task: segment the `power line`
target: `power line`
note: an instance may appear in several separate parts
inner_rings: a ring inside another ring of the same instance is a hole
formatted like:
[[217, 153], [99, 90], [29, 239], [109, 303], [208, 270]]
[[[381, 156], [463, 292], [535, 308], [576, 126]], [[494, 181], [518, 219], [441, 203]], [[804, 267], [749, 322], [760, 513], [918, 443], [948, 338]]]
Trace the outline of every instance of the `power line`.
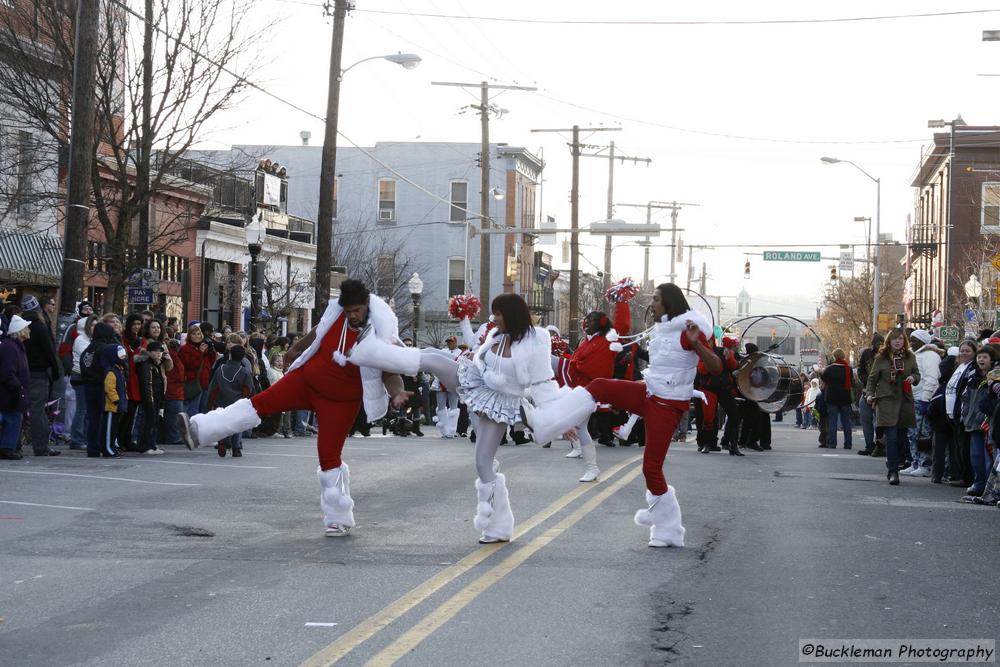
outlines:
[[[987, 9], [901, 14], [822, 18], [784, 19], [724, 20], [627, 20], [551, 19], [491, 16], [475, 16], [437, 13], [405, 12], [389, 10], [355, 9], [355, 11], [373, 14], [448, 19], [455, 19], [509, 23], [555, 25], [645, 26], [730, 26], [828, 24], [865, 22], [987, 14], [1000, 12], [1000, 9]], [[281, 0], [287, 2], [292, 0]]]

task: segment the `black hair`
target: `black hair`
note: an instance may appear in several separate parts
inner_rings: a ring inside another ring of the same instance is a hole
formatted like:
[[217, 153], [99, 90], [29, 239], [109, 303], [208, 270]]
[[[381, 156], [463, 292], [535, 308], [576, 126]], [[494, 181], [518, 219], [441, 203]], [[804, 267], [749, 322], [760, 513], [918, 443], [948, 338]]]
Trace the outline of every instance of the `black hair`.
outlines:
[[656, 287], [659, 294], [661, 303], [669, 320], [691, 310], [691, 309], [682, 291], [678, 286], [672, 283], [662, 283]]
[[982, 340], [987, 339], [991, 337], [993, 333], [993, 328], [984, 328], [979, 331], [977, 335], [977, 340]]
[[246, 354], [245, 348], [241, 345], [237, 345], [230, 348], [229, 353], [229, 357], [231, 361], [237, 362], [241, 362], [245, 358]]
[[530, 312], [526, 303], [520, 295], [509, 293], [505, 293], [494, 298], [491, 304], [491, 312], [499, 312], [503, 319], [504, 326], [512, 342], [516, 342], [524, 338], [532, 329], [532, 322]]
[[361, 281], [354, 279], [348, 279], [343, 282], [340, 287], [340, 295], [338, 299], [339, 305], [343, 308], [360, 305], [367, 305], [369, 298], [369, 290]]
[[110, 324], [100, 321], [95, 324], [91, 338], [92, 342], [112, 343], [116, 338], [113, 327]]
[[600, 335], [606, 335], [612, 327], [612, 323], [607, 314], [601, 311], [592, 311], [586, 315], [585, 320], [589, 320], [594, 318], [598, 328], [597, 331]]
[[206, 340], [210, 338], [214, 331], [214, 326], [209, 322], [200, 322], [199, 326]]

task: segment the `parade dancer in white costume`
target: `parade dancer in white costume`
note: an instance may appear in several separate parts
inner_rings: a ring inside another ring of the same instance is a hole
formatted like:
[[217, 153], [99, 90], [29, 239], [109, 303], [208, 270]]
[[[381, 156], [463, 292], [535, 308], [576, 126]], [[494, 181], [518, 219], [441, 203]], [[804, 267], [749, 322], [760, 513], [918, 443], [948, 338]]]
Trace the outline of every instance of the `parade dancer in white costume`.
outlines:
[[[316, 411], [319, 430], [317, 444], [320, 465], [318, 471], [326, 535], [333, 538], [347, 535], [355, 524], [348, 466], [341, 458], [344, 443], [363, 401], [367, 417], [373, 421], [384, 416], [390, 401], [395, 409], [402, 408], [411, 394], [403, 389], [401, 376], [347, 363], [349, 353], [359, 340], [377, 339], [392, 350], [397, 343], [398, 322], [388, 305], [355, 279], [342, 282], [339, 300], [330, 302], [318, 326], [294, 345], [286, 355], [286, 361], [294, 361], [281, 379], [265, 391], [253, 397], [190, 419], [183, 412], [179, 417], [180, 432], [189, 447], [214, 444], [227, 436], [259, 426], [262, 417], [294, 410]], [[417, 374], [416, 367], [402, 369], [408, 376]]]
[[[437, 377], [439, 387], [436, 394], [437, 408], [436, 414], [438, 427], [443, 438], [452, 438], [456, 436], [458, 421], [460, 413], [457, 386], [453, 384], [449, 384], [441, 378]], [[446, 348], [439, 350], [456, 362], [462, 353], [457, 344], [456, 336], [450, 336], [446, 341]]]
[[495, 456], [506, 429], [518, 421], [522, 398], [530, 395], [537, 405], [558, 397], [559, 389], [554, 380], [549, 360], [551, 345], [548, 331], [531, 326], [530, 312], [523, 298], [515, 294], [504, 294], [495, 298], [491, 306], [495, 327], [473, 355], [461, 357], [457, 364], [442, 350], [394, 348], [378, 341], [363, 340], [352, 352], [351, 360], [363, 365], [375, 365], [393, 373], [417, 363], [421, 370], [438, 375], [446, 385], [449, 379], [456, 379], [460, 397], [467, 404], [470, 414], [478, 416], [475, 462], [478, 477], [475, 483], [478, 503], [473, 525], [481, 532], [479, 541], [484, 544], [511, 540], [514, 524], [505, 475], [496, 471]]
[[540, 441], [544, 441], [575, 426], [596, 410], [598, 403], [607, 403], [643, 417], [646, 427], [643, 469], [646, 485], [646, 505], [635, 514], [635, 523], [650, 528], [649, 547], [683, 546], [685, 532], [675, 489], [667, 486], [663, 471], [665, 457], [679, 420], [688, 413], [698, 361], [702, 360], [710, 373], [719, 374], [723, 365], [709, 343], [713, 334], [711, 325], [698, 313], [691, 310], [680, 288], [670, 282], [657, 286], [651, 307], [656, 323], [649, 346], [650, 365], [644, 373], [645, 382], [605, 379], [596, 379], [585, 388], [579, 387], [553, 401], [526, 410], [529, 424]]

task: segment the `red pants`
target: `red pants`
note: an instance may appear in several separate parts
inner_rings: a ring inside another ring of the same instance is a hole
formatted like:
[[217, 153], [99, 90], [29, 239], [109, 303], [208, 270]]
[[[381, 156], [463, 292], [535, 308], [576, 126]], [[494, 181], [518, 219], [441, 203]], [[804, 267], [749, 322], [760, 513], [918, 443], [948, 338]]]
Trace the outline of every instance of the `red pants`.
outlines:
[[254, 408], [261, 417], [296, 410], [313, 410], [318, 416], [318, 453], [321, 470], [327, 470], [340, 467], [343, 446], [358, 413], [361, 403], [357, 398], [358, 389], [345, 384], [342, 396], [328, 391], [321, 395], [310, 389], [300, 368], [286, 374], [275, 384], [263, 392], [250, 398]]
[[654, 495], [661, 495], [667, 492], [668, 488], [663, 471], [664, 460], [670, 445], [671, 439], [682, 417], [687, 414], [689, 402], [681, 401], [671, 401], [646, 395], [646, 384], [641, 382], [609, 379], [596, 379], [586, 386], [586, 390], [598, 403], [610, 403], [615, 407], [641, 416], [645, 424], [645, 445], [643, 463], [643, 472], [648, 490]]

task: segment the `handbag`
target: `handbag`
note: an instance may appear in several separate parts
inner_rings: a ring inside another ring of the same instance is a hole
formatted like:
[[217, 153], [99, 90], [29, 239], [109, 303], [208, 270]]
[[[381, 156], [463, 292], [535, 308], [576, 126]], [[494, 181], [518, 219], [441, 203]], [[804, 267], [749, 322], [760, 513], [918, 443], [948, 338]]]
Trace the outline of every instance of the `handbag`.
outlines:
[[200, 378], [204, 363], [204, 358], [203, 358], [194, 379], [186, 381], [184, 385], [184, 401], [190, 401], [194, 399], [202, 392], [202, 388], [200, 384]]

